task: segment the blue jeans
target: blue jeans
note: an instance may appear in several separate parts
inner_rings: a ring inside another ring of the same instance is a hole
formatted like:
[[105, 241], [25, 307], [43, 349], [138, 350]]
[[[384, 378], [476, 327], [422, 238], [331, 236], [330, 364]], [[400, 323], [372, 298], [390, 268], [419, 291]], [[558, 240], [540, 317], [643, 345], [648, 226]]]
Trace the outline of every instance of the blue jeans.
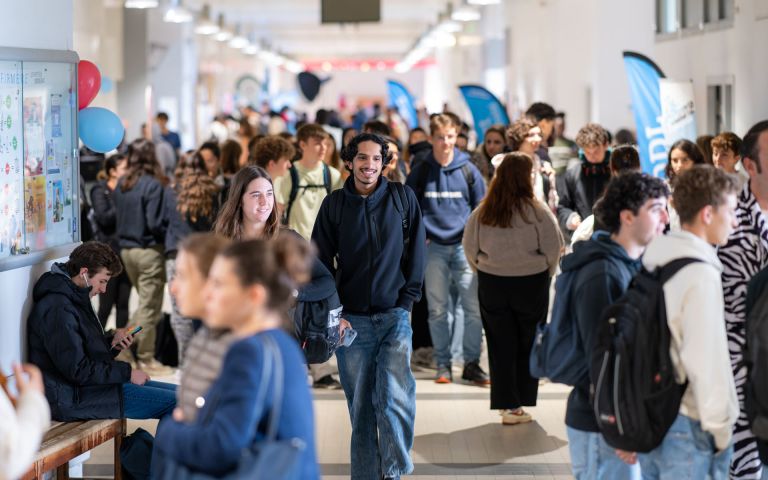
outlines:
[[727, 479], [732, 452], [732, 445], [716, 454], [713, 435], [702, 430], [700, 422], [680, 414], [666, 435], [661, 445], [649, 453], [638, 455], [643, 480], [649, 479], [689, 480], [700, 479], [723, 480]]
[[130, 383], [123, 384], [124, 417], [131, 419], [160, 419], [167, 415], [171, 414], [176, 405], [176, 385], [161, 382], [149, 381], [141, 386]]
[[339, 348], [336, 352], [338, 361], [340, 380], [346, 396], [352, 425], [351, 452], [351, 479], [356, 480], [370, 479], [379, 480], [383, 476], [398, 478], [413, 471], [413, 466], [409, 452], [414, 442], [415, 402], [415, 381], [410, 368], [410, 359], [412, 351], [412, 332], [408, 312], [400, 307], [385, 312], [368, 316], [354, 315], [344, 315], [358, 334], [351, 346]]
[[640, 469], [638, 464], [630, 465], [622, 461], [615, 453], [615, 449], [607, 444], [599, 432], [588, 432], [566, 427], [569, 444], [573, 474], [576, 480], [640, 480]]
[[463, 356], [465, 364], [479, 360], [481, 351], [482, 327], [477, 290], [477, 277], [471, 269], [466, 259], [462, 245], [441, 245], [431, 241], [427, 247], [427, 263], [425, 275], [425, 287], [429, 312], [429, 324], [434, 350], [433, 354], [438, 366], [449, 366], [451, 362], [451, 327], [449, 322], [450, 294], [451, 278], [456, 283], [463, 312]]

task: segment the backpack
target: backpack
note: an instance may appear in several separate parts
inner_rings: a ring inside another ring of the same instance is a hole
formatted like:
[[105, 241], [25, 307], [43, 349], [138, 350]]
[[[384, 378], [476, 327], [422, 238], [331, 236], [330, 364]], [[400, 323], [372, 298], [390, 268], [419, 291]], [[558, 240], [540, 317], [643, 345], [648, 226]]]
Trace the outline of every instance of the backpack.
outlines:
[[[424, 197], [429, 171], [429, 167], [426, 162], [422, 162], [423, 166], [419, 169], [415, 184], [416, 190], [415, 192], [420, 199]], [[461, 168], [463, 175], [468, 186], [469, 199], [471, 204], [474, 204], [474, 192], [473, 190], [475, 182], [475, 178], [468, 164], [464, 164]]]
[[326, 276], [314, 278], [311, 284], [304, 285], [298, 294], [296, 304], [289, 311], [289, 316], [293, 321], [295, 335], [305, 355], [308, 364], [318, 364], [328, 361], [340, 345], [340, 321], [343, 308], [338, 295], [333, 277], [328, 272]]
[[[403, 235], [404, 250], [404, 254], [401, 259], [401, 266], [406, 263], [409, 250], [410, 240], [410, 229], [409, 214], [410, 206], [405, 189], [404, 185], [398, 182], [388, 181], [387, 186], [388, 190], [393, 199], [396, 209], [401, 217], [401, 223]], [[329, 206], [331, 214], [331, 219], [337, 230], [341, 226], [344, 200], [344, 192], [340, 190], [331, 195], [329, 202]]]
[[573, 386], [588, 376], [587, 362], [584, 361], [584, 350], [576, 321], [572, 317], [571, 293], [567, 287], [573, 284], [575, 276], [579, 273], [579, 269], [562, 271], [556, 279], [555, 291], [556, 293], [550, 322], [542, 321], [537, 326], [535, 336], [529, 359], [529, 368], [531, 376], [535, 378], [547, 378], [553, 382]]
[[768, 441], [768, 385], [765, 380], [768, 373], [768, 332], [768, 309], [768, 289], [763, 289], [755, 299], [755, 303], [748, 311], [746, 323], [746, 348], [744, 352], [744, 361], [748, 368], [748, 376], [745, 388], [745, 412], [750, 423], [752, 432], [759, 440]]
[[591, 356], [590, 390], [598, 426], [606, 442], [613, 447], [627, 451], [646, 453], [659, 446], [678, 415], [682, 398], [688, 383], [681, 385], [676, 382], [674, 367], [670, 356], [671, 334], [668, 326], [663, 288], [664, 284], [685, 266], [702, 260], [681, 257], [651, 271], [643, 268], [633, 279], [624, 295], [615, 303], [604, 310]]
[[289, 172], [291, 180], [291, 188], [282, 223], [288, 225], [292, 207], [298, 195], [299, 189], [303, 189], [305, 191], [308, 189], [325, 188], [327, 196], [331, 194], [332, 188], [330, 170], [328, 166], [323, 162], [323, 185], [309, 185], [299, 186], [299, 176], [298, 171], [295, 165], [291, 165]]

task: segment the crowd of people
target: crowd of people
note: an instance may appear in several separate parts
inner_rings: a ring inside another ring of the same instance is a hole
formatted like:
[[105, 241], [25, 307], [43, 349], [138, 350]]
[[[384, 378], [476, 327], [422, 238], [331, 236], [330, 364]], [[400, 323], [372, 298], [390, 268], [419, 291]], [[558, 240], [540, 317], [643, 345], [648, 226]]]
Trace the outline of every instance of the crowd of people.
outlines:
[[[344, 389], [352, 427], [351, 470], [352, 479], [396, 478], [411, 473], [415, 418], [414, 347], [429, 345], [435, 383], [450, 384], [460, 374], [461, 381], [490, 389], [490, 405], [505, 426], [531, 422], [540, 381], [529, 368], [538, 326], [564, 320], [574, 333], [569, 368], [576, 372], [565, 418], [574, 476], [579, 479], [675, 478], [759, 478], [768, 445], [752, 435], [745, 399], [750, 389], [745, 330], [747, 285], [768, 263], [768, 121], [759, 122], [742, 138], [729, 131], [708, 139], [709, 151], [686, 139], [671, 143], [665, 180], [641, 173], [640, 155], [625, 131], [622, 145], [601, 124], [585, 124], [572, 141], [564, 135], [564, 116], [546, 103], [535, 103], [513, 125], [489, 127], [474, 151], [469, 150], [468, 126], [452, 112], [431, 115], [426, 125], [405, 132], [394, 111], [344, 129], [329, 125], [328, 111], [290, 133], [276, 119], [262, 135], [245, 112], [236, 132], [221, 131], [194, 150], [183, 152], [165, 114], [158, 114], [156, 129], [105, 159], [101, 180], [89, 191], [94, 240], [84, 243], [37, 281], [27, 329], [30, 365], [18, 371], [18, 426], [30, 421], [29, 409], [37, 408], [37, 427], [26, 432], [33, 444], [49, 413], [57, 421], [98, 418], [160, 419], [152, 454], [153, 477], [174, 479], [183, 470], [219, 476], [256, 468], [284, 478], [318, 479], [311, 388]], [[685, 386], [673, 423], [657, 447], [647, 452], [624, 451], [608, 443], [600, 432], [614, 420], [596, 412], [592, 361], [605, 309], [621, 299], [640, 270], [655, 271], [681, 258], [693, 258], [663, 285], [665, 313], [671, 337], [669, 353], [677, 382]], [[308, 365], [289, 312], [298, 293], [320, 279], [333, 279], [343, 309], [334, 361]], [[178, 345], [179, 385], [151, 380], [174, 372], [157, 360], [156, 339], [166, 282], [172, 299], [171, 326]], [[246, 459], [268, 443], [290, 452], [289, 462], [267, 465]], [[569, 165], [556, 169], [550, 157], [556, 148], [569, 153]], [[160, 161], [160, 144], [171, 147], [175, 162]], [[138, 307], [129, 316], [128, 301], [132, 287], [138, 292]], [[489, 371], [480, 366], [485, 337]], [[114, 307], [116, 329], [104, 331]], [[14, 409], [0, 393], [0, 410]], [[98, 295], [98, 312], [90, 305]]]

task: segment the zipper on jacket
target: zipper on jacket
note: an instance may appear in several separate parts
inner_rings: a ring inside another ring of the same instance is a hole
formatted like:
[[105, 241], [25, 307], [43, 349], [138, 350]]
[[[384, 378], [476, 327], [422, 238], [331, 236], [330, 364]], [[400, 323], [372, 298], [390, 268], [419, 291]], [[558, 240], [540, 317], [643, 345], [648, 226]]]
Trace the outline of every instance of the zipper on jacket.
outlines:
[[604, 354], [603, 359], [601, 366], [595, 393], [594, 394], [594, 399], [593, 406], [595, 413], [596, 419], [600, 420], [599, 403], [601, 389], [604, 377], [608, 363], [610, 354], [607, 350]]
[[618, 386], [620, 366], [620, 354], [617, 354], [614, 367], [614, 378], [613, 387], [614, 407], [617, 423], [618, 430], [620, 435], [624, 435], [623, 427], [621, 419], [619, 400], [619, 390]]

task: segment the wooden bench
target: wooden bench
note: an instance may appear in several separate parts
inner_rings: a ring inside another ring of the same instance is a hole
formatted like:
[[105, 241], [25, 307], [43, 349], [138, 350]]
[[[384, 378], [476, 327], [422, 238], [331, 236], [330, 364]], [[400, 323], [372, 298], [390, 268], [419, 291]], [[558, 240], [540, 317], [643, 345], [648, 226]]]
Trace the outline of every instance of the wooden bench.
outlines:
[[114, 438], [114, 479], [121, 479], [120, 447], [126, 432], [126, 419], [107, 419], [64, 423], [54, 422], [44, 437], [39, 451], [35, 457], [32, 467], [22, 478], [23, 480], [32, 479], [41, 479], [45, 472], [56, 469], [56, 480], [69, 479], [69, 469], [68, 462], [80, 455]]

